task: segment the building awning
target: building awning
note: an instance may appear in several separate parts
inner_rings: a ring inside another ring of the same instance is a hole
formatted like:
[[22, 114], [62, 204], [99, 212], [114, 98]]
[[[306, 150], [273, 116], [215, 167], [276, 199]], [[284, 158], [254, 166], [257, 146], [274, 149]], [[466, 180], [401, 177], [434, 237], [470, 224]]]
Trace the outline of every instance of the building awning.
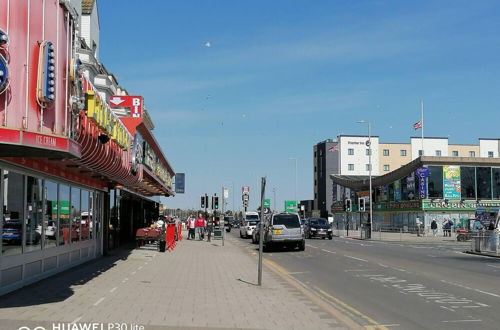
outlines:
[[[425, 165], [447, 165], [470, 166], [496, 166], [500, 167], [500, 158], [469, 157], [444, 157], [422, 156], [387, 174], [380, 176], [372, 177], [372, 187], [387, 185], [395, 181], [406, 177], [415, 171], [416, 169]], [[335, 183], [342, 186], [353, 189], [369, 189], [369, 176], [350, 176], [334, 174], [330, 174], [331, 180]]]

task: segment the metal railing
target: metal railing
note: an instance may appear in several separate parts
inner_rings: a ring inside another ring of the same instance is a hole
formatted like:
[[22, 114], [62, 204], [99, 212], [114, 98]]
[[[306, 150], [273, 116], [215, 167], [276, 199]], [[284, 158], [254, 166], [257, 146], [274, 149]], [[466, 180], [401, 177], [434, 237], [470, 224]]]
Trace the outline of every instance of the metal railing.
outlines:
[[479, 231], [472, 236], [471, 243], [471, 251], [477, 253], [499, 255], [499, 235], [498, 231], [487, 230], [485, 231]]

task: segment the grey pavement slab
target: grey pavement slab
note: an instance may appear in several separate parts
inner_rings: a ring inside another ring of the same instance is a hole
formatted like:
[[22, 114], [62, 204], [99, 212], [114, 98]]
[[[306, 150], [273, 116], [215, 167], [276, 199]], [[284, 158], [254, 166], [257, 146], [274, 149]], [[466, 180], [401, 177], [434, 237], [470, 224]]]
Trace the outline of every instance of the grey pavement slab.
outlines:
[[134, 324], [143, 325], [147, 329], [176, 328], [317, 329], [344, 328], [340, 322], [319, 308], [309, 299], [273, 272], [264, 269], [262, 287], [257, 286], [257, 261], [252, 250], [247, 251], [226, 240], [224, 248], [219, 240], [210, 242], [182, 240], [173, 252], [161, 253], [149, 249], [119, 250], [111, 256], [107, 256], [44, 280], [0, 298], [0, 328], [8, 330], [11, 325], [18, 326], [27, 323], [32, 325], [64, 322], [80, 324], [94, 322], [105, 323], [104, 330], [111, 323], [126, 323], [129, 330]]

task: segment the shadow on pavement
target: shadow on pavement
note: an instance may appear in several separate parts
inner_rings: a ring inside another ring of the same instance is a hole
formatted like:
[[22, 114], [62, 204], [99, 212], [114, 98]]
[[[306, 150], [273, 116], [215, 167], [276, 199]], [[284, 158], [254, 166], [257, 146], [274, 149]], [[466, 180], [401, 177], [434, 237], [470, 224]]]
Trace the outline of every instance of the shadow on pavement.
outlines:
[[30, 306], [63, 301], [74, 295], [74, 291], [72, 287], [82, 285], [104, 273], [115, 266], [118, 260], [126, 260], [135, 246], [128, 245], [109, 252], [109, 255], [92, 260], [37, 282], [5, 295], [0, 298], [0, 309], [5, 308]]

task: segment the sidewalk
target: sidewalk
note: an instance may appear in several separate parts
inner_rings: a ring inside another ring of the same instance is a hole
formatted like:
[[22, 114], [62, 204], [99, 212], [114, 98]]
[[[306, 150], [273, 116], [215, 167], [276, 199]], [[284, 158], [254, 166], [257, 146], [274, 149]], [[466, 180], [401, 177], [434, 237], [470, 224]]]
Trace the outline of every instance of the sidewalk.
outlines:
[[263, 287], [257, 287], [257, 260], [227, 239], [223, 248], [219, 240], [209, 242], [182, 240], [172, 252], [160, 253], [152, 249], [119, 250], [116, 255], [99, 259], [32, 285], [0, 298], [0, 329], [10, 330], [12, 325], [44, 325], [53, 322], [77, 323], [100, 322], [105, 323], [104, 329], [108, 329], [106, 324], [117, 322], [131, 324], [145, 325], [145, 330], [169, 328], [238, 328], [267, 329], [321, 329], [344, 328], [339, 321], [334, 319], [301, 293], [288, 284], [279, 276], [265, 268], [263, 274]]

